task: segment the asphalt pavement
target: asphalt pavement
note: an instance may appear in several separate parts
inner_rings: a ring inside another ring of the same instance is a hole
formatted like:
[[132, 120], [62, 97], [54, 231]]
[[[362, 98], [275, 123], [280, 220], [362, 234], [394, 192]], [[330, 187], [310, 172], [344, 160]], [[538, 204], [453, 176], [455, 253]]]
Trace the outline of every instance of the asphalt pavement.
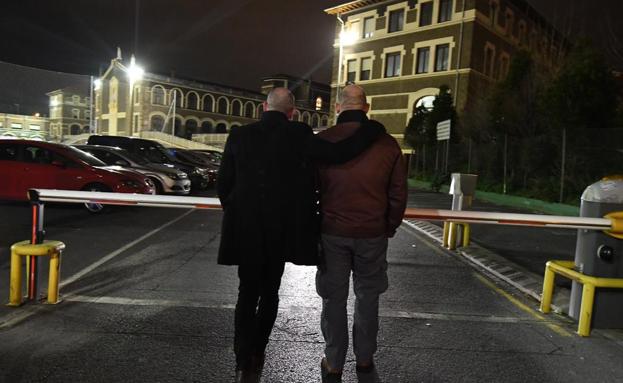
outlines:
[[[101, 215], [92, 215], [77, 207], [46, 206], [48, 239], [64, 240], [68, 247], [63, 255], [61, 301], [58, 305], [30, 303], [18, 308], [0, 308], [0, 382], [233, 382], [233, 312], [237, 291], [236, 268], [216, 265], [221, 213], [214, 211], [119, 207]], [[352, 351], [348, 357], [343, 382], [617, 382], [623, 380], [621, 332], [594, 331], [589, 339], [575, 335], [576, 324], [564, 316], [539, 314], [536, 300], [518, 292], [458, 254], [441, 248], [436, 241], [411, 225], [404, 224], [390, 244], [388, 257], [390, 288], [381, 298], [379, 345], [376, 374], [356, 376]], [[323, 347], [319, 321], [321, 303], [314, 286], [315, 268], [288, 265], [283, 279], [279, 317], [270, 340], [263, 382], [321, 382], [319, 364]], [[0, 297], [8, 297], [7, 243], [28, 238], [28, 206], [1, 204], [0, 211], [13, 222], [0, 222], [0, 282]], [[410, 204], [424, 207], [425, 194], [413, 191]]]

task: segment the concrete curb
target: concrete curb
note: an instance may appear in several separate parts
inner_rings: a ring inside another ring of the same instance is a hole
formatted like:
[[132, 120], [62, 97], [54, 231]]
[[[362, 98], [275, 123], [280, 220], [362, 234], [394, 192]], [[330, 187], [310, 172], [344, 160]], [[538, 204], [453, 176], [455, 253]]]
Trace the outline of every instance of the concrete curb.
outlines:
[[[456, 253], [463, 256], [466, 260], [478, 268], [482, 269], [511, 285], [523, 293], [528, 295], [540, 302], [543, 284], [543, 279], [541, 276], [531, 272], [512, 262], [474, 243], [467, 247], [457, 248]], [[441, 245], [443, 241], [443, 232], [442, 228], [428, 222], [415, 220], [402, 220], [405, 224], [422, 234], [430, 238]], [[568, 313], [570, 294], [567, 289], [556, 288], [554, 291], [552, 310], [557, 313]]]

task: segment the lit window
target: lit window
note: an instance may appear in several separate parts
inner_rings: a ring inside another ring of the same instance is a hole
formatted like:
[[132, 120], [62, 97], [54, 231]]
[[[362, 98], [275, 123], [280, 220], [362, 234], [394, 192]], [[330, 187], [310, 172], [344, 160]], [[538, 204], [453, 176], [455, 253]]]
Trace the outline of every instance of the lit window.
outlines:
[[429, 110], [433, 108], [434, 106], [435, 96], [429, 95], [430, 96], [425, 96], [419, 99], [416, 103], [416, 108], [418, 108], [422, 106]]
[[433, 6], [433, 2], [427, 2], [425, 3], [421, 3], [420, 8], [420, 21], [419, 25], [422, 26], [432, 25]]
[[425, 47], [423, 48], [418, 48], [417, 53], [417, 64], [416, 73], [424, 73], [428, 72], [428, 65], [430, 57], [430, 49], [429, 47]]
[[354, 60], [348, 60], [347, 63], [347, 77], [346, 81], [349, 82], [354, 82], [356, 78], [356, 60], [352, 59]]
[[438, 22], [443, 22], [450, 21], [452, 18], [452, 9], [453, 1], [451, 0], [440, 0]]
[[401, 54], [398, 52], [394, 53], [390, 53], [386, 55], [386, 60], [385, 77], [396, 77], [400, 75]]
[[371, 79], [372, 59], [369, 57], [365, 58], [362, 58], [361, 63], [360, 81], [370, 80]]
[[22, 129], [22, 124], [16, 123], [11, 123], [11, 128], [14, 129]]
[[318, 96], [316, 99], [315, 108], [317, 110], [321, 110], [322, 108], [323, 102], [322, 97]]
[[370, 38], [373, 36], [375, 28], [375, 21], [374, 17], [368, 17], [364, 19], [363, 26], [363, 38]]
[[400, 10], [391, 11], [389, 15], [389, 27], [388, 32], [394, 32], [401, 31], [403, 30], [404, 22], [404, 9], [400, 9]]
[[32, 130], [40, 130], [40, 125], [29, 125], [29, 129]]
[[449, 69], [449, 44], [445, 44], [436, 46], [435, 67], [435, 71], [445, 71]]

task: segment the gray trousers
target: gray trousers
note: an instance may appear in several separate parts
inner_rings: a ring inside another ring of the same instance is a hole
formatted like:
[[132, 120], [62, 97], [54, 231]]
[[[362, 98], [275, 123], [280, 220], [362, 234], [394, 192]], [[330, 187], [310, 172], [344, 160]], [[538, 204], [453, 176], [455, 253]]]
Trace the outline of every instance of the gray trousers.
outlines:
[[377, 348], [379, 295], [387, 290], [388, 285], [386, 256], [388, 241], [386, 236], [365, 239], [341, 237], [322, 234], [321, 241], [323, 252], [323, 258], [316, 274], [316, 288], [323, 301], [321, 317], [321, 328], [326, 343], [325, 354], [331, 368], [340, 369], [344, 366], [349, 342], [348, 331], [347, 305], [351, 270], [353, 274], [353, 288], [356, 295], [353, 328], [353, 349], [358, 363], [370, 362]]

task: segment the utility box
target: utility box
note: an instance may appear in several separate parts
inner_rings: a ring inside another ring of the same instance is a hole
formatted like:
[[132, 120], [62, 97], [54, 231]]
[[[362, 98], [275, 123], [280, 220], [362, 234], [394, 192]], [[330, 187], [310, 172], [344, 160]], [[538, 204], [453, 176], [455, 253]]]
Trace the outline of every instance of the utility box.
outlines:
[[[575, 264], [576, 270], [586, 275], [607, 278], [623, 278], [623, 240], [612, 237], [600, 231], [579, 229], [577, 239], [575, 257]], [[623, 210], [623, 177], [610, 179], [606, 178], [589, 186], [582, 195], [581, 200], [580, 216], [584, 217], [601, 218], [610, 213]], [[595, 294], [592, 321], [592, 328], [623, 328], [623, 289], [615, 289], [597, 288]], [[582, 285], [574, 281], [572, 287], [569, 311], [570, 316], [576, 319], [579, 318], [582, 295]]]
[[469, 209], [471, 206], [473, 198], [475, 193], [477, 180], [477, 175], [472, 174], [452, 173], [451, 176], [451, 182], [449, 190], [449, 194], [453, 195], [452, 210], [460, 210]]

